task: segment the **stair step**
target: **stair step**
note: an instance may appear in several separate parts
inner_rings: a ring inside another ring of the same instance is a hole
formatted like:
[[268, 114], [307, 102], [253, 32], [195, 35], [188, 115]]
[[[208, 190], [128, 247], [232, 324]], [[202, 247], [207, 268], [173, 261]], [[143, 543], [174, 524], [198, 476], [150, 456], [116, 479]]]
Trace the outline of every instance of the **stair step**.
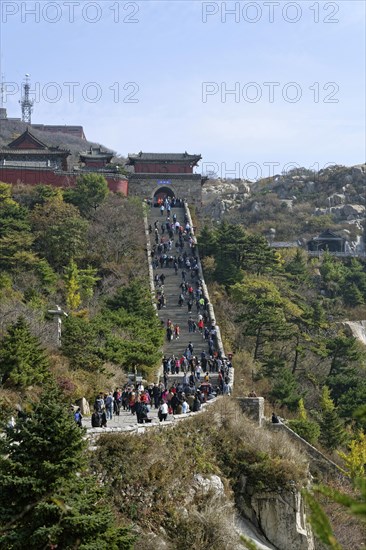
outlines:
[[[174, 339], [169, 342], [165, 339], [164, 346], [164, 354], [168, 356], [183, 354], [189, 342], [192, 342], [194, 349], [193, 353], [199, 355], [203, 350], [207, 351], [208, 347], [207, 343], [199, 332], [193, 333], [189, 333], [188, 328], [188, 320], [190, 316], [197, 322], [198, 314], [194, 303], [191, 314], [189, 313], [186, 301], [181, 308], [178, 304], [178, 300], [182, 278], [181, 274], [182, 268], [178, 269], [178, 274], [175, 273], [173, 268], [159, 266], [157, 269], [153, 268], [153, 275], [165, 274], [164, 289], [164, 295], [167, 302], [165, 307], [158, 311], [159, 319], [163, 322], [165, 327], [168, 319], [180, 326], [180, 336], [179, 340]], [[166, 221], [166, 217], [160, 215], [158, 209], [151, 208], [148, 214], [148, 224], [151, 224], [153, 231], [150, 235], [151, 246], [155, 245], [154, 226], [155, 219], [158, 221], [159, 239], [161, 236], [161, 223]], [[184, 224], [184, 208], [173, 208], [171, 213], [170, 220], [175, 213], [180, 224]], [[185, 243], [184, 251], [178, 253], [173, 243], [172, 250], [168, 252], [168, 255], [177, 256], [185, 251], [190, 255], [190, 249], [187, 243]], [[187, 272], [187, 282], [195, 283], [195, 279], [192, 280]], [[175, 234], [172, 241], [176, 242], [178, 238]], [[163, 236], [167, 237], [166, 230]]]

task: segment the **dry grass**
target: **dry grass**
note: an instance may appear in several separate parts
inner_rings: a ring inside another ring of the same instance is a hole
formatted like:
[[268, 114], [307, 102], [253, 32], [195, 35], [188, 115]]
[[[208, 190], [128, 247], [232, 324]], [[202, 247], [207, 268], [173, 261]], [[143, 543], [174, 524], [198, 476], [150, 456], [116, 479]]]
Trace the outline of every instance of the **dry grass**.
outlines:
[[103, 373], [80, 370], [70, 370], [68, 359], [61, 355], [55, 353], [50, 357], [51, 361], [51, 371], [56, 380], [58, 385], [68, 399], [73, 402], [78, 399], [85, 397], [89, 402], [93, 402], [97, 393], [101, 391], [106, 392], [122, 386], [127, 380], [126, 373], [121, 369], [113, 365], [105, 364], [105, 371]]
[[239, 537], [234, 527], [235, 513], [233, 503], [227, 500], [211, 494], [203, 503], [191, 507], [186, 514], [180, 516], [177, 521], [177, 530], [173, 548], [191, 548], [197, 550], [229, 550], [241, 548]]
[[217, 426], [230, 431], [233, 441], [241, 440], [249, 447], [268, 454], [272, 458], [280, 458], [285, 460], [292, 464], [298, 475], [302, 471], [301, 477], [305, 477], [307, 473], [308, 462], [306, 457], [290, 440], [286, 433], [278, 432], [274, 432], [264, 427], [261, 428], [242, 413], [240, 406], [235, 399], [220, 399], [206, 414], [211, 416]]
[[[134, 522], [143, 529], [161, 535], [162, 526], [168, 535], [162, 539], [172, 541], [171, 550], [178, 548], [212, 549], [241, 548], [233, 527], [233, 496], [239, 499], [242, 495], [242, 476], [254, 490], [276, 490], [303, 486], [307, 481], [307, 463], [302, 454], [291, 445], [284, 434], [275, 434], [257, 426], [244, 416], [236, 400], [231, 398], [222, 398], [213, 403], [205, 412], [169, 428], [153, 430], [140, 435], [116, 434], [102, 436], [99, 440], [98, 450], [92, 455], [92, 467], [98, 477], [110, 490], [110, 496], [119, 514], [128, 522]], [[203, 494], [192, 489], [195, 485], [195, 473], [207, 477], [214, 473], [220, 477], [224, 485], [224, 495]]]

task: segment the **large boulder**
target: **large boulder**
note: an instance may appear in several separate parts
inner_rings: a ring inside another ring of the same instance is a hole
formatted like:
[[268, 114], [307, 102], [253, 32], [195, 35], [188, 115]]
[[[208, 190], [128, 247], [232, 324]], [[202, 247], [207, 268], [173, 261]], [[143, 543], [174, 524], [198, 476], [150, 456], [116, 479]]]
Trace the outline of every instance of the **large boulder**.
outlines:
[[330, 196], [329, 196], [327, 200], [329, 204], [329, 206], [334, 206], [341, 205], [345, 203], [345, 194], [335, 193]]
[[212, 475], [205, 477], [197, 473], [194, 477], [194, 486], [195, 490], [205, 495], [209, 493], [213, 493], [216, 495], [224, 495], [224, 486], [220, 477], [216, 475]]
[[314, 550], [314, 539], [306, 518], [304, 504], [301, 493], [297, 491], [283, 493], [280, 495], [273, 493], [271, 494], [263, 492], [254, 495], [251, 501], [252, 507], [267, 538], [278, 548], [285, 550]]
[[266, 539], [277, 548], [283, 550], [314, 550], [314, 540], [311, 528], [308, 522], [305, 510], [304, 502], [300, 491], [295, 487], [291, 490], [265, 491], [267, 490], [258, 491], [252, 487], [248, 486], [246, 476], [241, 476], [241, 490], [242, 494], [239, 498], [238, 502], [239, 510], [265, 535]]
[[347, 204], [343, 206], [342, 211], [343, 216], [348, 219], [361, 217], [364, 215], [365, 211], [365, 207], [364, 205], [354, 204]]

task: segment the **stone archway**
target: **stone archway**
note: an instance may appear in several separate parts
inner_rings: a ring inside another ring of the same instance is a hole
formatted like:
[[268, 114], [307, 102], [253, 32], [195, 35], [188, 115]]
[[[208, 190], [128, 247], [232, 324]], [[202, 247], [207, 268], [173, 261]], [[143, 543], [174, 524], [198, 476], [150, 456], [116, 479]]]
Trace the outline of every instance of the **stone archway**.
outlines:
[[170, 187], [162, 186], [157, 189], [154, 193], [153, 198], [153, 204], [157, 206], [159, 199], [163, 199], [163, 201], [166, 197], [170, 197], [171, 199], [175, 197], [175, 193], [174, 192]]

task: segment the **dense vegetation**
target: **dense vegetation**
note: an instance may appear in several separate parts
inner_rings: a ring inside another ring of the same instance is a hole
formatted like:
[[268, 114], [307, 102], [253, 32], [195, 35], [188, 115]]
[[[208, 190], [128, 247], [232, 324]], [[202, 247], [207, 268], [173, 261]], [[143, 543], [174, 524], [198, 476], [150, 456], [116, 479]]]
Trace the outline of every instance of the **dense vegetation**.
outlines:
[[[269, 246], [265, 238], [249, 232], [241, 226], [223, 222], [214, 228], [203, 227], [199, 237], [199, 247], [206, 276], [210, 283], [210, 292], [225, 340], [225, 347], [233, 352], [236, 370], [236, 393], [243, 396], [252, 386], [271, 403], [273, 408], [282, 416], [289, 419], [289, 426], [305, 439], [319, 448], [339, 464], [351, 481], [348, 494], [339, 493], [334, 489], [324, 489], [324, 494], [334, 496], [334, 500], [360, 516], [364, 515], [366, 448], [364, 432], [366, 426], [365, 403], [366, 389], [365, 352], [364, 345], [354, 338], [344, 323], [347, 319], [365, 319], [366, 285], [366, 265], [364, 259], [339, 259], [328, 254], [311, 259], [301, 250], [277, 252]], [[338, 548], [330, 527], [322, 531], [322, 540], [334, 548]], [[317, 501], [308, 496], [316, 518], [319, 511]], [[349, 520], [343, 517], [337, 520], [338, 528]]]
[[[252, 371], [259, 388], [275, 405], [288, 411], [298, 411], [300, 399], [320, 428], [320, 440], [326, 448], [333, 450], [348, 436], [354, 435], [364, 424], [357, 416], [357, 410], [363, 405], [366, 392], [365, 365], [365, 353], [362, 345], [344, 329], [342, 322], [355, 315], [355, 307], [362, 307], [366, 298], [366, 267], [364, 262], [355, 258], [343, 261], [326, 254], [321, 258], [309, 259], [300, 250], [280, 254], [269, 247], [264, 237], [250, 234], [238, 225], [234, 226], [223, 222], [215, 230], [203, 229], [198, 240], [206, 275], [212, 280], [212, 294], [222, 317], [228, 346], [239, 355], [245, 355], [246, 369]], [[338, 430], [337, 441], [329, 434]], [[327, 400], [322, 394], [329, 388]]]
[[[135, 369], [149, 376], [159, 362], [162, 333], [151, 303], [146, 281], [147, 272], [144, 235], [142, 230], [142, 207], [140, 201], [109, 193], [104, 177], [98, 175], [88, 175], [79, 178], [76, 188], [63, 190], [43, 185], [35, 187], [0, 185], [0, 336], [1, 340], [0, 365], [2, 414], [8, 415], [18, 400], [26, 405], [28, 393], [33, 392], [52, 376], [71, 400], [85, 396], [92, 400], [96, 392], [122, 381], [128, 372]], [[55, 310], [55, 303], [69, 315], [63, 319], [61, 348], [58, 348], [56, 323], [47, 310]]]
[[[226, 497], [239, 499], [243, 474], [252, 490], [302, 485], [307, 471], [301, 456], [288, 457], [288, 445], [278, 446], [268, 433], [254, 437], [252, 427], [238, 421], [238, 412], [226, 404], [171, 430], [139, 437], [105, 437], [89, 465], [80, 431], [70, 419], [66, 403], [84, 396], [91, 400], [98, 391], [121, 384], [129, 371], [139, 371], [150, 379], [159, 363], [163, 335], [149, 296], [141, 201], [109, 193], [104, 179], [97, 175], [81, 177], [75, 189], [60, 190], [44, 185], [34, 187], [0, 184], [0, 415], [5, 422], [21, 408], [15, 429], [8, 428], [1, 447], [0, 480], [5, 490], [0, 499], [0, 543], [10, 548], [31, 547], [92, 548], [95, 540], [112, 548], [131, 548], [134, 542], [131, 533], [115, 525], [136, 524], [146, 549], [157, 545], [145, 532], [157, 533], [161, 526], [174, 547], [217, 548], [235, 547], [236, 540], [232, 531], [232, 511]], [[342, 323], [346, 320], [366, 319], [366, 266], [358, 259], [340, 260], [327, 255], [309, 260], [303, 251], [276, 253], [262, 236], [226, 222], [201, 229], [199, 244], [206, 276], [227, 349], [234, 352], [237, 394], [242, 394], [254, 386], [298, 433], [336, 459], [355, 485], [353, 497], [358, 504], [366, 454], [364, 405], [366, 392], [364, 347], [348, 333]], [[208, 475], [217, 473], [225, 482], [225, 497], [218, 501], [196, 494], [187, 510], [185, 501], [196, 474]], [[61, 348], [58, 344], [56, 324], [49, 312], [56, 304], [69, 315], [62, 322]], [[104, 482], [107, 492], [92, 481], [91, 472]], [[63, 452], [63, 442], [70, 441], [69, 454]], [[50, 447], [55, 452], [47, 459]]]
[[[220, 550], [241, 547], [234, 526], [232, 502], [239, 503], [256, 492], [291, 489], [302, 486], [306, 482], [307, 462], [301, 454], [289, 448], [286, 436], [264, 429], [259, 429], [244, 417], [236, 401], [226, 398], [212, 405], [203, 414], [180, 423], [174, 427], [138, 435], [106, 435], [102, 437], [97, 451], [93, 456], [93, 467], [109, 489], [110, 498], [126, 521], [133, 521], [145, 532], [140, 541], [143, 547], [148, 549], [163, 548], [162, 539], [168, 543], [166, 549], [187, 548]], [[203, 488], [198, 482], [199, 475], [209, 479], [211, 475], [219, 476], [224, 483], [223, 492]], [[243, 490], [245, 480], [247, 491]], [[156, 537], [148, 536], [149, 531]]]
[[28, 414], [18, 419], [15, 427], [8, 427], [0, 443], [0, 547], [14, 550], [27, 548], [37, 550], [41, 548], [83, 549], [128, 550], [133, 548], [134, 538], [126, 528], [116, 526], [115, 517], [105, 489], [97, 481], [89, 470], [86, 450], [87, 444], [83, 437], [83, 431], [76, 425], [61, 395], [52, 386], [48, 386], [42, 394], [39, 402], [33, 402]]
[[[12, 549], [29, 548], [103, 548], [127, 550], [133, 547], [135, 539], [117, 518], [104, 489], [90, 471], [83, 431], [75, 423], [69, 409], [70, 403], [81, 397], [93, 400], [98, 392], [124, 383], [128, 372], [136, 370], [150, 378], [159, 363], [163, 335], [152, 305], [146, 282], [147, 272], [141, 201], [110, 194], [105, 179], [98, 174], [79, 177], [76, 188], [63, 190], [41, 185], [35, 187], [0, 185], [0, 394], [1, 418], [7, 436], [1, 438], [0, 461], [0, 547]], [[47, 311], [56, 309], [55, 304], [69, 316], [63, 317], [60, 343], [55, 320]], [[8, 423], [12, 415], [16, 420], [15, 427]]]

